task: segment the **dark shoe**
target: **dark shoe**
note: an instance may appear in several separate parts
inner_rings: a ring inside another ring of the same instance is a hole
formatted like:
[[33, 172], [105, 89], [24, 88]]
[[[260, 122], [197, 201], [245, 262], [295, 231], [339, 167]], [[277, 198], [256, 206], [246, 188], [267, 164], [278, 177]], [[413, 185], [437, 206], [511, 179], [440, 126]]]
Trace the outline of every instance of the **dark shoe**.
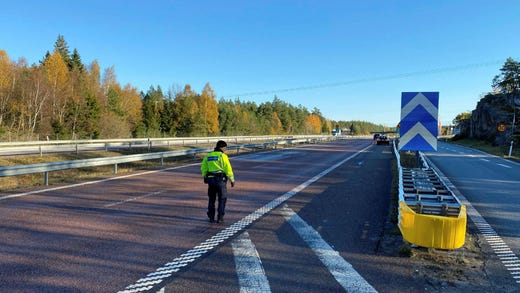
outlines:
[[212, 215], [208, 210], [207, 215], [209, 219], [210, 224], [211, 223], [215, 222], [214, 218], [214, 214]]
[[221, 218], [220, 215], [217, 219], [217, 223], [223, 223], [224, 221], [223, 215]]

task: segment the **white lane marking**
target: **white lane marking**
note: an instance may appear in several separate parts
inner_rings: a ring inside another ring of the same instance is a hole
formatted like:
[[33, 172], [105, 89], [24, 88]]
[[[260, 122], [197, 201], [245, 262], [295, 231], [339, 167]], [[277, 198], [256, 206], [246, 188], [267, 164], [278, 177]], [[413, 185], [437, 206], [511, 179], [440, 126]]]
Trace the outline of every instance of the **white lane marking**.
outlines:
[[341, 286], [348, 292], [377, 292], [345, 259], [340, 256], [338, 252], [333, 249], [320, 235], [313, 227], [309, 225], [291, 209], [286, 206], [282, 210], [283, 215], [290, 224], [315, 253], [322, 262], [328, 269]]
[[504, 162], [515, 165], [520, 166], [520, 163], [510, 160], [494, 155], [490, 154], [480, 150], [467, 147], [457, 146], [464, 149], [468, 149], [471, 151], [482, 154], [483, 155], [486, 157], [495, 158]]
[[151, 196], [160, 194], [166, 191], [163, 190], [161, 191], [159, 191], [146, 194], [139, 196], [138, 196], [121, 201], [108, 204], [107, 204], [102, 207], [111, 207], [117, 205], [126, 203], [132, 201], [145, 198]]
[[238, 160], [247, 160], [268, 161], [275, 161], [291, 156], [297, 155], [303, 152], [299, 150], [284, 150], [282, 151], [273, 151], [263, 152], [258, 154], [254, 154], [242, 156], [239, 158], [236, 159]]
[[480, 160], [486, 162], [490, 162], [488, 159], [480, 158]]
[[[435, 169], [439, 177], [452, 192], [458, 197], [462, 204], [466, 205], [466, 213], [474, 223], [479, 231], [480, 234], [483, 235], [487, 242], [491, 247], [496, 255], [498, 256], [502, 263], [514, 278], [515, 271], [520, 270], [520, 260], [496, 232], [492, 227], [477, 210], [473, 207], [469, 201], [433, 163], [432, 161], [428, 159], [429, 165]], [[508, 257], [512, 258], [505, 262], [504, 257]], [[520, 280], [516, 280], [516, 283], [520, 284]]]
[[80, 183], [50, 188], [28, 192], [0, 197], [0, 200], [4, 200], [6, 199], [19, 197], [29, 195], [52, 191], [83, 186], [94, 184], [107, 182], [109, 181], [123, 179], [138, 176], [150, 174], [172, 170], [183, 168], [191, 166], [196, 166], [201, 164], [199, 163], [193, 163], [195, 164], [190, 164], [179, 166], [164, 169], [148, 171], [144, 172], [126, 175], [99, 180]]
[[208, 239], [174, 259], [170, 262], [159, 268], [154, 272], [147, 274], [146, 277], [139, 279], [133, 284], [128, 286], [118, 293], [131, 293], [140, 292], [152, 289], [166, 279], [170, 279], [172, 276], [183, 268], [214, 249], [226, 240], [245, 229], [250, 224], [296, 194], [338, 167], [374, 146], [369, 145], [318, 174], [305, 182], [294, 188], [290, 191], [277, 198], [235, 223]]
[[504, 164], [498, 163], [498, 165], [506, 168], [510, 168], [510, 169], [513, 167]]
[[250, 239], [247, 231], [245, 231], [235, 239], [231, 243], [235, 260], [235, 264], [240, 286], [240, 293], [258, 292], [269, 293], [271, 292], [269, 284], [258, 253], [255, 246]]

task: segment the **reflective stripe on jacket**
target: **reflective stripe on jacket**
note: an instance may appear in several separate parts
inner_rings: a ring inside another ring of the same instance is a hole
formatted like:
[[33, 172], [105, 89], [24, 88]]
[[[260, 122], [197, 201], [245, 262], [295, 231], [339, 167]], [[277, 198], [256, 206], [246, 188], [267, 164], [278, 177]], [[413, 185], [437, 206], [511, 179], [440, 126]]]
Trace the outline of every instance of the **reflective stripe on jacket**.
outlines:
[[232, 168], [228, 156], [224, 153], [220, 151], [212, 151], [206, 155], [203, 159], [201, 166], [201, 172], [203, 177], [206, 177], [210, 173], [220, 173], [225, 174], [230, 181], [234, 183], [234, 176]]

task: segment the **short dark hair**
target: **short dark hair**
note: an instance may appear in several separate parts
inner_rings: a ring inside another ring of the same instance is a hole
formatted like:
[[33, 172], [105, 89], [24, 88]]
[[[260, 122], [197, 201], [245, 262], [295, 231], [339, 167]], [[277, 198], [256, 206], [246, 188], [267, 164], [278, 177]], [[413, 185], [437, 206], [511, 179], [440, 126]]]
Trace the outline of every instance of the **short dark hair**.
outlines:
[[227, 143], [225, 141], [221, 140], [219, 140], [216, 145], [216, 148], [221, 149], [219, 148], [227, 147]]

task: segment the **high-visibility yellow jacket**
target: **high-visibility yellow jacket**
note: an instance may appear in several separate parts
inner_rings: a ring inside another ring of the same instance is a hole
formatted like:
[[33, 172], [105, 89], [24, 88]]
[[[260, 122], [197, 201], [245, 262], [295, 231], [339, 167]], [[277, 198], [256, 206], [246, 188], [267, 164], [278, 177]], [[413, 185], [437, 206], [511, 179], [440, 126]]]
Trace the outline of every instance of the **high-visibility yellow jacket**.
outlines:
[[201, 171], [203, 178], [212, 173], [220, 173], [225, 174], [230, 182], [234, 182], [234, 176], [232, 168], [228, 156], [224, 153], [220, 151], [213, 151], [204, 156], [201, 166]]

